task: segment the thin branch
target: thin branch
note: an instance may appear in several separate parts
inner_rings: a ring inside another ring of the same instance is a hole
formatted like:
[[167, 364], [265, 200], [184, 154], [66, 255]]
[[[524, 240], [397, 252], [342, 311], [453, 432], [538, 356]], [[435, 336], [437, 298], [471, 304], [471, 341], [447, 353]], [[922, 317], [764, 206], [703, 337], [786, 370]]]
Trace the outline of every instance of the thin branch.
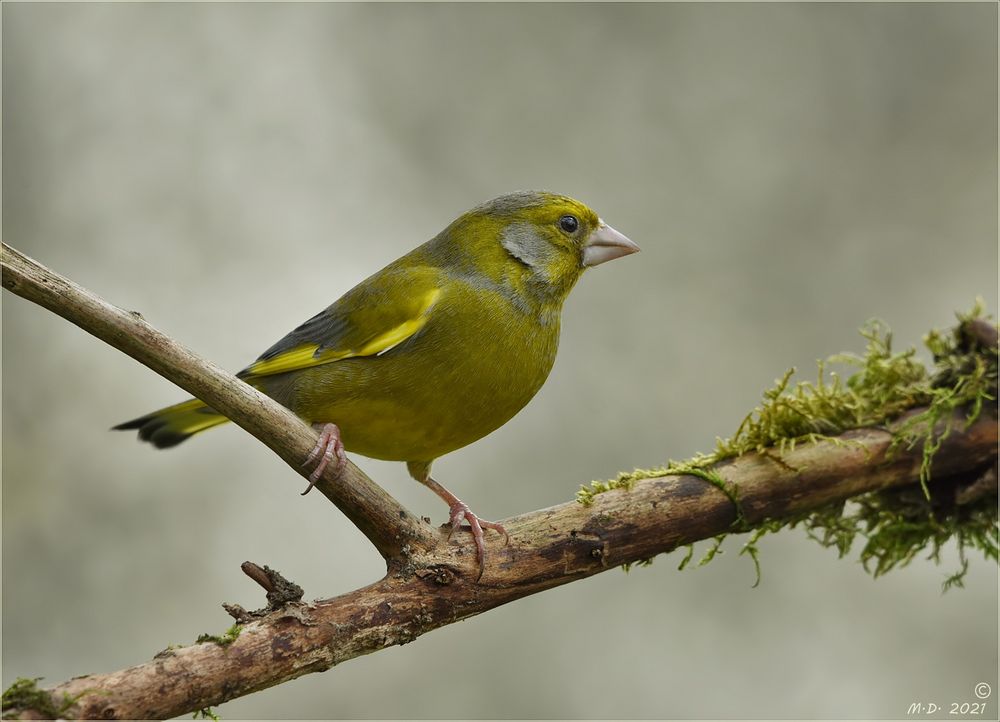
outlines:
[[[631, 489], [614, 489], [596, 495], [589, 506], [571, 502], [504, 520], [511, 537], [509, 547], [491, 541], [489, 562], [480, 581], [473, 547], [456, 539], [445, 545], [442, 536], [413, 517], [352, 466], [351, 478], [321, 487], [368, 536], [389, 560], [390, 573], [376, 583], [338, 597], [307, 603], [289, 601], [263, 616], [230, 606], [229, 611], [243, 624], [218, 640], [163, 651], [149, 662], [112, 673], [78, 677], [46, 690], [61, 716], [95, 718], [166, 718], [208, 707], [393, 645], [406, 643], [427, 632], [538, 592], [733, 530], [733, 524], [787, 519], [871, 491], [916, 484], [923, 461], [922, 448], [892, 448], [895, 427], [860, 429], [788, 450], [746, 455], [710, 467], [738, 497], [740, 516], [730, 494], [701, 476], [667, 475], [637, 481]], [[315, 439], [293, 415], [228, 374], [200, 361], [133, 315], [116, 309], [4, 246], [3, 286], [49, 308], [142, 361], [231, 417], [281, 455], [295, 469]], [[940, 423], [952, 426], [934, 457], [935, 478], [979, 475], [996, 460], [997, 420], [986, 413], [968, 427], [960, 415]], [[265, 588], [272, 585], [272, 577], [260, 578]]]
[[[4, 243], [2, 247], [2, 284], [4, 288], [57, 314], [132, 357], [205, 402], [253, 435], [270, 448], [300, 475], [307, 477], [308, 473], [301, 465], [316, 443], [316, 433], [289, 410], [212, 363], [201, 358], [148, 324], [139, 313], [124, 311], [47, 268]], [[317, 488], [357, 526], [387, 560], [398, 557], [406, 544], [426, 547], [433, 546], [441, 536], [430, 526], [409, 512], [350, 461], [339, 478], [326, 473]]]

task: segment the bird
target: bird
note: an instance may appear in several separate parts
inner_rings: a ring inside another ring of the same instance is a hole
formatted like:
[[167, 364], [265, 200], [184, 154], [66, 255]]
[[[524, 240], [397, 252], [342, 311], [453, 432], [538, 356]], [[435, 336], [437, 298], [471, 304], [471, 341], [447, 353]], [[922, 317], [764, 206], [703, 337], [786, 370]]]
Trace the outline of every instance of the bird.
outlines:
[[[312, 488], [331, 462], [341, 471], [348, 451], [372, 458], [405, 462], [410, 475], [448, 503], [451, 534], [466, 522], [475, 542], [480, 578], [486, 565], [485, 528], [509, 537], [504, 525], [479, 518], [464, 502], [430, 476], [433, 460], [483, 438], [506, 423], [532, 399], [546, 380], [556, 358], [563, 302], [586, 269], [639, 251], [639, 245], [604, 222], [590, 207], [570, 197], [545, 191], [518, 191], [489, 200], [461, 215], [436, 236], [375, 273], [271, 346], [236, 376], [293, 411], [319, 432], [318, 441], [304, 465], [314, 465], [305, 494]], [[119, 424], [113, 430], [138, 430], [139, 439], [164, 449], [229, 420], [199, 399], [192, 399]]]

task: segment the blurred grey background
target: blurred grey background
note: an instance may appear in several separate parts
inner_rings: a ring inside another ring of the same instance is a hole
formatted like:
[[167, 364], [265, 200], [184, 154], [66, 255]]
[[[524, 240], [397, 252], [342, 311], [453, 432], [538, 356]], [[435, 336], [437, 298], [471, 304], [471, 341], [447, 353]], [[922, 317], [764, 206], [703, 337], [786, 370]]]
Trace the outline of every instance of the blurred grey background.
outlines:
[[[864, 347], [855, 329], [873, 315], [891, 323], [898, 346], [917, 345], [928, 328], [946, 326], [980, 294], [997, 310], [997, 7], [993, 4], [544, 4], [532, 5], [4, 4], [3, 11], [3, 239], [233, 371], [380, 266], [429, 238], [467, 207], [515, 188], [547, 188], [578, 197], [643, 246], [643, 254], [589, 272], [566, 305], [561, 355], [547, 385], [523, 413], [492, 436], [439, 461], [436, 474], [486, 518], [496, 519], [566, 501], [582, 483], [712, 449], [789, 365], [812, 378], [816, 358]], [[997, 680], [997, 567], [973, 556], [966, 589], [941, 595], [941, 581], [958, 566], [953, 548], [941, 566], [922, 560], [875, 582], [858, 565], [791, 532], [763, 542], [761, 587], [735, 539], [711, 566], [677, 572], [677, 554], [626, 575], [616, 569], [219, 708], [224, 718], [593, 717], [887, 718], [904, 716], [911, 702], [974, 702], [973, 685]], [[245, 559], [276, 566], [317, 598], [351, 590], [382, 575], [381, 561], [359, 533], [320, 496], [300, 497], [301, 479], [237, 427], [220, 428], [170, 452], [158, 452], [109, 426], [186, 396], [163, 379], [53, 315], [6, 293], [3, 297], [3, 685], [22, 675], [50, 681], [137, 664], [163, 648], [230, 625], [220, 601], [259, 607], [262, 594], [238, 569]], [[355, 460], [413, 510], [444, 522], [446, 509], [397, 464]]]

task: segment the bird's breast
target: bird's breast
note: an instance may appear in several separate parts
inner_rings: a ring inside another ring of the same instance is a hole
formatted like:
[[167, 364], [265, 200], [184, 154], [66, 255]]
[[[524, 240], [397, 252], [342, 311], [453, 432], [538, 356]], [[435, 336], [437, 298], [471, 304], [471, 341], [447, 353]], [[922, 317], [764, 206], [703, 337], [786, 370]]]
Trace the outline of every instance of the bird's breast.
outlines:
[[509, 301], [501, 294], [480, 291], [476, 293], [450, 293], [420, 333], [381, 356], [341, 360], [305, 371], [295, 382], [293, 410], [311, 422], [332, 422], [339, 425], [346, 448], [370, 457], [406, 461], [428, 461], [480, 439], [505, 423], [530, 401], [544, 383], [554, 363], [559, 340], [559, 311], [543, 313]]

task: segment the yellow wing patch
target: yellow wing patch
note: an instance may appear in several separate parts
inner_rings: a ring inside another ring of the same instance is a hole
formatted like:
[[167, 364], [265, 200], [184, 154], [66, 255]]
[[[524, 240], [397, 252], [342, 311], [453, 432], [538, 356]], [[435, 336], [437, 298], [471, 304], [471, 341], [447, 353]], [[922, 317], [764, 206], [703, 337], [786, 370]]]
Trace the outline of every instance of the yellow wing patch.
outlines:
[[342, 359], [356, 357], [377, 356], [390, 350], [415, 334], [425, 326], [429, 317], [429, 313], [441, 294], [441, 289], [432, 289], [425, 296], [416, 316], [366, 341], [359, 349], [329, 349], [317, 354], [320, 344], [305, 344], [291, 349], [271, 358], [255, 362], [246, 370], [252, 376], [272, 375], [334, 362]]
[[319, 361], [315, 354], [319, 347], [317, 343], [297, 347], [269, 359], [255, 362], [246, 370], [252, 375], [267, 375], [276, 374], [313, 365]]

